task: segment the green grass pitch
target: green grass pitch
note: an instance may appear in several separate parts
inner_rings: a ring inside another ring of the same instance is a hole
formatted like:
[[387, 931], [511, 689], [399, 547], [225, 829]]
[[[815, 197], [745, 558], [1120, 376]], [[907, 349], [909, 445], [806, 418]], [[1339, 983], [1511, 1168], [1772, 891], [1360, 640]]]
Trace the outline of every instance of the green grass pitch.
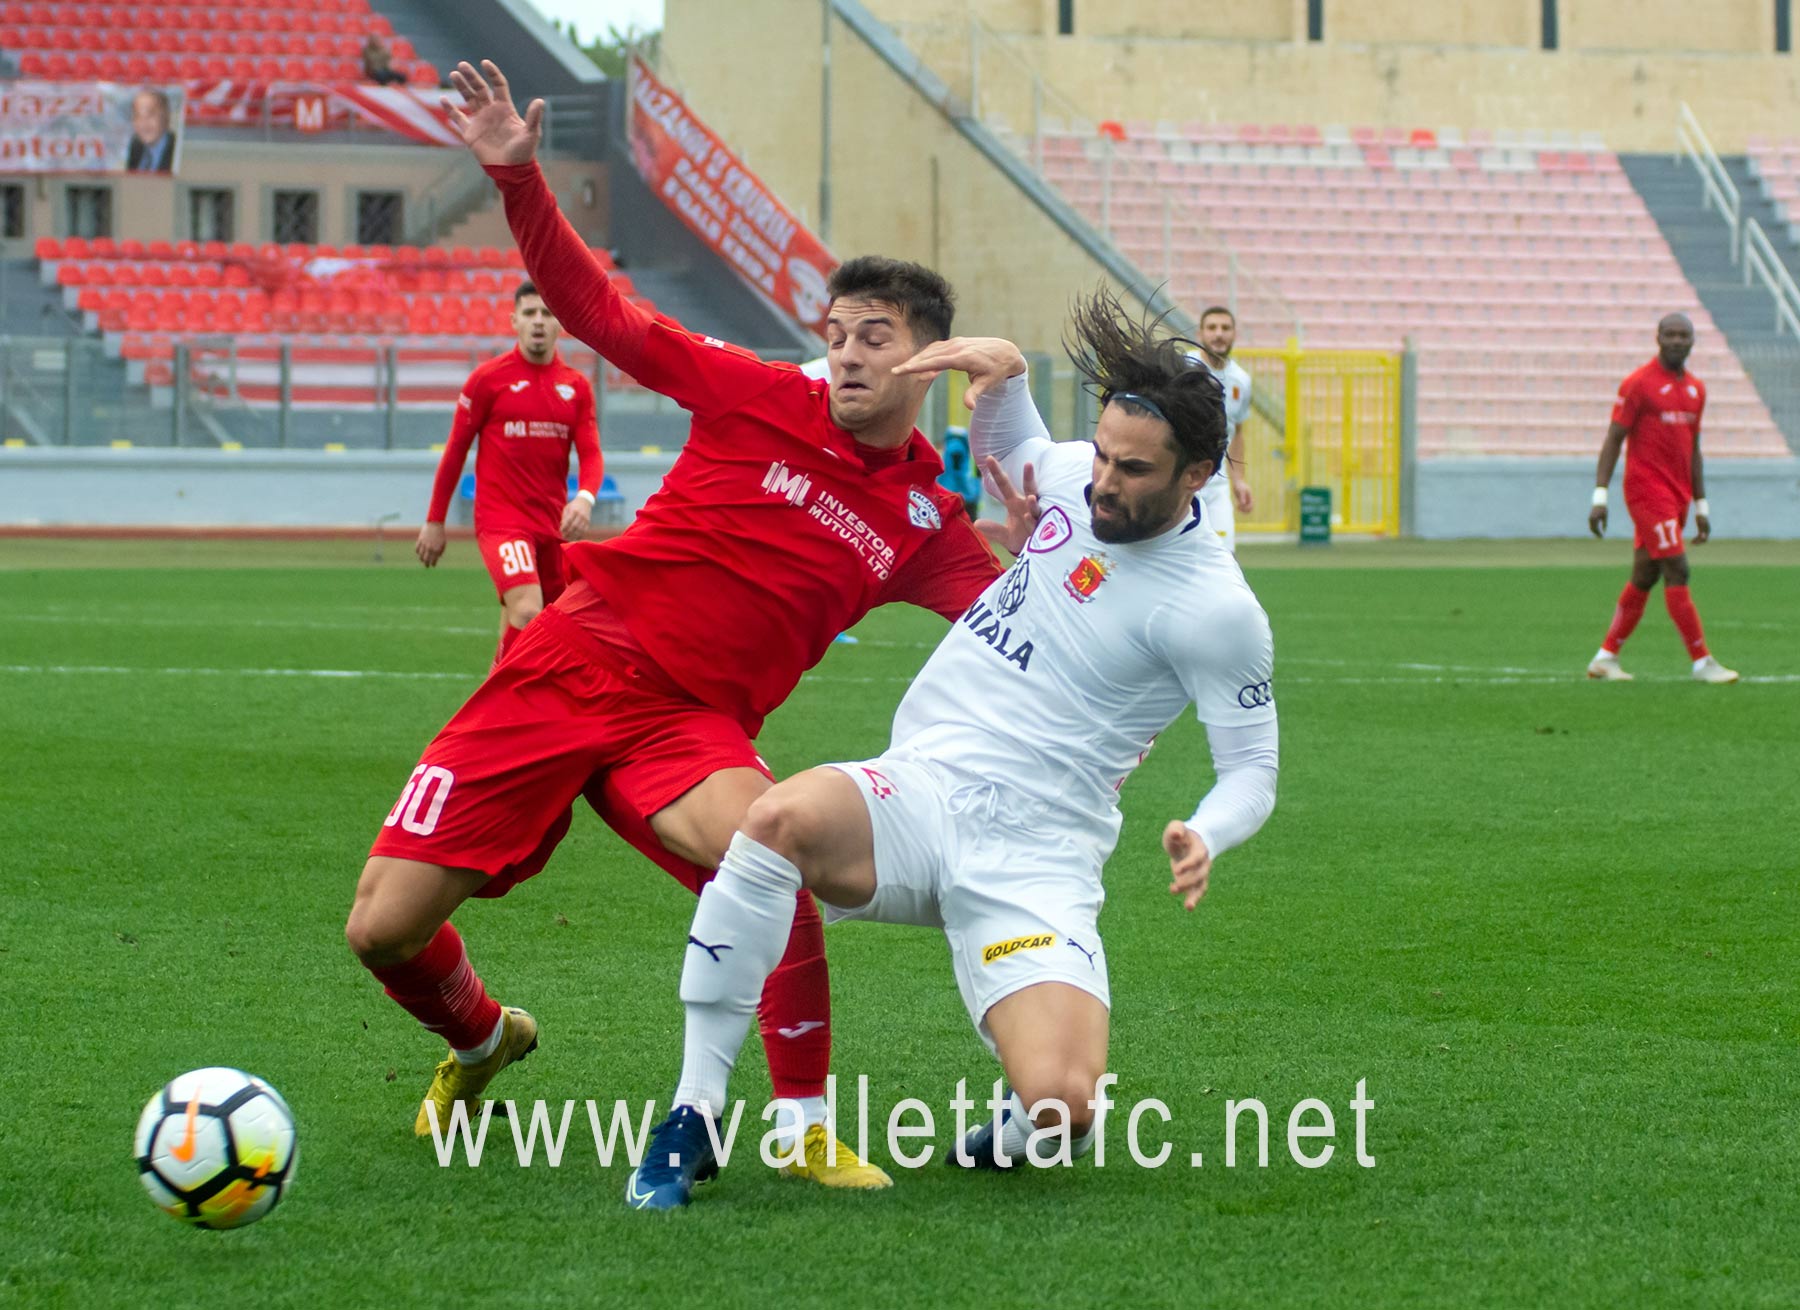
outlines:
[[[340, 927], [368, 844], [426, 740], [475, 685], [492, 651], [496, 607], [467, 543], [428, 575], [391, 542], [380, 568], [363, 545], [0, 542], [1, 969], [8, 1033], [0, 1080], [0, 1303], [35, 1305], [1305, 1305], [1792, 1305], [1800, 1294], [1800, 827], [1800, 548], [1714, 543], [1695, 551], [1694, 593], [1718, 655], [1749, 678], [1734, 688], [1696, 686], [1659, 599], [1625, 654], [1637, 683], [1593, 685], [1581, 678], [1626, 572], [1621, 543], [1247, 549], [1246, 567], [1275, 627], [1284, 763], [1279, 809], [1258, 839], [1221, 860], [1200, 911], [1184, 916], [1168, 895], [1157, 833], [1210, 783], [1202, 732], [1189, 721], [1169, 733], [1125, 792], [1125, 835], [1106, 877], [1118, 1097], [1166, 1101], [1175, 1158], [1155, 1171], [1131, 1165], [1115, 1118], [1107, 1167], [969, 1177], [934, 1162], [880, 1195], [833, 1195], [775, 1177], [754, 1161], [762, 1125], [747, 1114], [733, 1168], [674, 1217], [625, 1212], [622, 1167], [599, 1168], [579, 1109], [561, 1168], [520, 1168], [498, 1119], [481, 1168], [441, 1167], [410, 1124], [439, 1049], [386, 999], [345, 950]], [[493, 993], [538, 1015], [544, 1045], [494, 1087], [511, 1098], [667, 1100], [679, 1063], [678, 969], [692, 900], [583, 813], [547, 873], [501, 903], [473, 903], [458, 920]], [[153, 1211], [136, 1181], [128, 1147], [139, 1107], [175, 1072], [216, 1062], [249, 1068], [280, 1088], [298, 1115], [302, 1155], [293, 1192], [270, 1220], [237, 1234], [190, 1232]], [[925, 931], [856, 926], [831, 932], [839, 1074], [870, 1076], [878, 1121], [904, 1095], [937, 1106], [940, 1158], [953, 1084], [995, 1076], [962, 1013], [940, 939]], [[880, 750], [897, 697], [945, 625], [916, 611], [889, 611], [832, 651], [762, 738], [777, 772]], [[1288, 1157], [1286, 1116], [1306, 1096], [1326, 1100], [1339, 1128], [1330, 1164], [1308, 1171]], [[1247, 1124], [1236, 1168], [1225, 1168], [1224, 1101], [1254, 1096], [1270, 1108], [1270, 1165], [1258, 1169]], [[1366, 1079], [1369, 1169], [1356, 1164], [1349, 1102]], [[753, 1039], [735, 1087], [761, 1104], [767, 1073]]]

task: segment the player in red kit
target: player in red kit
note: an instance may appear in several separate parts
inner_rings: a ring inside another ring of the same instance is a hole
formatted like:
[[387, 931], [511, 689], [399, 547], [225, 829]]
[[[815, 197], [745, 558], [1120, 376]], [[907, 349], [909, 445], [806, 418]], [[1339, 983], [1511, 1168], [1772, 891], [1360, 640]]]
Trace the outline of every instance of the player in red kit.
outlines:
[[[562, 542], [578, 540], [585, 534], [603, 473], [592, 387], [588, 379], [565, 364], [555, 350], [561, 328], [532, 283], [525, 282], [515, 290], [512, 323], [518, 341], [514, 350], [482, 364], [471, 374], [459, 396], [450, 436], [437, 471], [427, 516], [416, 543], [416, 554], [428, 569], [445, 553], [445, 516], [472, 443], [477, 439], [475, 525], [479, 550], [500, 596], [502, 616], [497, 660], [532, 619], [564, 589]], [[579, 457], [578, 491], [568, 499], [566, 489], [571, 446]]]
[[1706, 399], [1705, 385], [1684, 368], [1694, 342], [1694, 328], [1686, 315], [1667, 314], [1657, 326], [1658, 356], [1624, 380], [1600, 454], [1589, 524], [1596, 538], [1606, 531], [1608, 486], [1622, 446], [1627, 450], [1623, 492], [1634, 526], [1634, 564], [1604, 641], [1587, 670], [1589, 679], [1631, 680], [1619, 662], [1619, 652], [1641, 618], [1651, 589], [1662, 579], [1666, 606], [1687, 648], [1696, 681], [1732, 684], [1739, 674], [1723, 666], [1708, 652], [1697, 611], [1689, 594], [1689, 568], [1682, 536], [1690, 500], [1695, 508], [1694, 544], [1705, 543], [1711, 532], [1704, 486], [1699, 430]]
[[[878, 605], [905, 600], [954, 619], [1000, 571], [957, 496], [936, 486], [942, 462], [914, 425], [929, 382], [892, 371], [924, 345], [947, 336], [953, 311], [949, 285], [926, 268], [874, 256], [848, 261], [829, 278], [828, 384], [648, 314], [620, 296], [562, 215], [534, 159], [543, 103], [519, 118], [498, 68], [485, 62], [486, 79], [465, 63], [451, 77], [464, 102], [451, 117], [501, 190], [509, 223], [535, 282], [565, 328], [644, 385], [674, 399], [694, 415], [686, 445], [662, 486], [619, 538], [567, 547], [570, 582], [425, 750], [373, 846], [345, 930], [350, 946], [396, 1001], [450, 1045], [414, 1126], [421, 1136], [537, 1044], [536, 1020], [489, 999], [448, 916], [469, 896], [496, 896], [539, 871], [566, 830], [578, 795], [643, 853], [695, 892], [711, 877], [748, 805], [772, 784], [751, 739], [838, 634]], [[801, 894], [783, 961], [769, 978], [759, 1011], [775, 1091], [805, 1110], [803, 1176], [833, 1186], [887, 1186], [889, 1178], [838, 1142], [833, 1164], [822, 1095], [830, 1052], [829, 991], [818, 908]]]

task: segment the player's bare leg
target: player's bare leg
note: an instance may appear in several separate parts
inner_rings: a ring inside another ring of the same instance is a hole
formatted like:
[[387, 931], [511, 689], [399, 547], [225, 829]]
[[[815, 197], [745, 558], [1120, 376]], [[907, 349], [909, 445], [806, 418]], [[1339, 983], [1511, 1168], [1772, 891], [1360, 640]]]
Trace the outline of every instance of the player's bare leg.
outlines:
[[433, 1108], [441, 1131], [447, 1131], [451, 1107], [457, 1100], [472, 1102], [502, 1068], [529, 1053], [537, 1044], [537, 1024], [526, 1011], [501, 1007], [489, 997], [469, 962], [460, 937], [448, 921], [455, 909], [487, 881], [482, 872], [385, 857], [371, 857], [365, 866], [344, 932], [349, 946], [396, 1002], [448, 1042], [450, 1055], [438, 1065], [414, 1124], [419, 1136], [430, 1134]]
[[500, 597], [502, 609], [498, 644], [495, 660], [496, 665], [504, 656], [512, 642], [545, 607], [541, 584], [530, 583], [507, 589]]
[[751, 804], [774, 786], [765, 775], [752, 768], [732, 768], [717, 771], [649, 818], [650, 827], [664, 847], [679, 857], [704, 868], [717, 868]]
[[996, 1135], [992, 1119], [977, 1126], [953, 1150], [951, 1161], [964, 1167], [1007, 1168], [1023, 1164], [1032, 1129], [1059, 1133], [1059, 1137], [1040, 1141], [1038, 1157], [1046, 1161], [1056, 1157], [1066, 1141], [1070, 1159], [1091, 1149], [1095, 1124], [1096, 1087], [1105, 1070], [1109, 1036], [1109, 1010], [1095, 995], [1068, 983], [1045, 982], [1020, 989], [990, 1007], [985, 1017], [1013, 1093]]
[[[758, 998], [789, 944], [798, 895], [808, 889], [828, 903], [846, 908], [866, 904], [876, 891], [873, 830], [856, 784], [835, 769], [814, 769], [770, 789], [749, 807], [719, 866], [719, 873], [702, 891], [692, 926], [680, 989], [687, 1016], [682, 1074], [671, 1115], [656, 1129], [642, 1165], [627, 1182], [627, 1202], [635, 1208], [666, 1209], [685, 1204], [694, 1184], [716, 1173], [703, 1116], [723, 1112], [728, 1081]], [[867, 1188], [891, 1186], [886, 1173], [861, 1161], [842, 1142], [832, 1143], [821, 1124], [811, 1124], [803, 1141], [804, 1166], [790, 1165], [788, 1172], [833, 1186]]]

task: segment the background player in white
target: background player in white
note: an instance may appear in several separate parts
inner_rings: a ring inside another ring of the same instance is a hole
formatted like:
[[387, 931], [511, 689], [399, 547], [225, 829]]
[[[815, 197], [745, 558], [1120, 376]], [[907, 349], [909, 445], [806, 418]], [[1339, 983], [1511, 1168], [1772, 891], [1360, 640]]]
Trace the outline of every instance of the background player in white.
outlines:
[[1174, 893], [1190, 911], [1205, 892], [1212, 860], [1258, 831], [1274, 805], [1278, 754], [1269, 623], [1231, 556], [1204, 526], [1196, 497], [1223, 455], [1227, 435], [1218, 382], [1188, 356], [1193, 344], [1133, 320], [1104, 289], [1078, 308], [1072, 356], [1103, 402], [1093, 442], [1052, 443], [1029, 397], [1023, 357], [1008, 341], [956, 339], [927, 349], [896, 371], [931, 373], [957, 367], [971, 376], [973, 450], [1025, 485], [1034, 467], [1040, 520], [1010, 571], [990, 585], [934, 652], [897, 709], [891, 749], [875, 759], [816, 768], [780, 784], [752, 805], [694, 919], [680, 988], [688, 1016], [683, 1071], [673, 1110], [627, 1183], [628, 1205], [659, 1210], [687, 1203], [693, 1183], [716, 1173], [706, 1113], [724, 1114], [727, 1081], [766, 975], [779, 960], [802, 885], [826, 903], [828, 917], [941, 927], [966, 1008], [1015, 1089], [1007, 1111], [957, 1144], [958, 1163], [1004, 1167], [1022, 1152], [1032, 1127], [1063, 1134], [1072, 1155], [1092, 1144], [1096, 1084], [1106, 1068], [1110, 995], [1097, 918], [1104, 897], [1100, 874], [1120, 835], [1119, 788], [1189, 701], [1206, 727], [1218, 780], [1190, 818], [1169, 820], [1162, 834]]
[[1244, 465], [1241, 430], [1251, 413], [1251, 377], [1231, 356], [1237, 329], [1234, 312], [1223, 306], [1212, 306], [1203, 311], [1199, 325], [1201, 351], [1197, 355], [1221, 383], [1228, 430], [1227, 458], [1200, 492], [1207, 521], [1229, 550], [1235, 553], [1235, 512], [1249, 514], [1255, 503]]

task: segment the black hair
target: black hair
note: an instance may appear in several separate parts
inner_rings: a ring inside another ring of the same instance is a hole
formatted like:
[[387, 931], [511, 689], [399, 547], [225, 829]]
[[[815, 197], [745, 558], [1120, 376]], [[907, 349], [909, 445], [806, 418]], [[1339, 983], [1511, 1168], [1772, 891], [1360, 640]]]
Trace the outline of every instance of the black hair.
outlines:
[[1229, 433], [1221, 384], [1199, 359], [1199, 343], [1160, 331], [1170, 311], [1140, 318], [1131, 315], [1112, 292], [1102, 285], [1073, 307], [1072, 336], [1065, 336], [1064, 347], [1090, 392], [1106, 404], [1115, 400], [1133, 411], [1161, 419], [1170, 427], [1180, 470], [1199, 460], [1211, 461], [1215, 471], [1223, 466]]
[[949, 282], [938, 273], [919, 264], [875, 255], [862, 255], [840, 263], [827, 280], [827, 292], [833, 301], [850, 296], [895, 305], [901, 312], [917, 344], [922, 347], [949, 337], [955, 311], [955, 294]]
[[542, 296], [532, 281], [527, 280], [520, 283], [515, 290], [513, 298], [516, 307], [521, 300], [528, 296]]
[[1222, 314], [1231, 319], [1233, 326], [1236, 326], [1235, 314], [1229, 307], [1222, 305], [1212, 305], [1203, 310], [1198, 321], [1202, 323], [1209, 317]]

